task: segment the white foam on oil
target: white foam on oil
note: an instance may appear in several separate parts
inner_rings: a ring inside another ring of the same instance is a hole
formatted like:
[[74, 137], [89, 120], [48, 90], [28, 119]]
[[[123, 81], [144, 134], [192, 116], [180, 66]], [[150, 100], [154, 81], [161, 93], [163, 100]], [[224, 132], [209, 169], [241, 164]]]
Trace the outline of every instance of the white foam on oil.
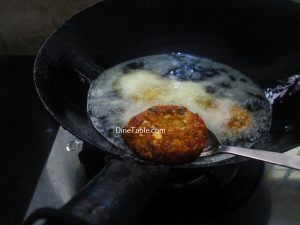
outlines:
[[[125, 150], [130, 151], [123, 141], [120, 134], [115, 133], [115, 127], [122, 127], [134, 116], [154, 105], [175, 105], [187, 107], [191, 111], [202, 117], [209, 129], [216, 134], [221, 141], [227, 144], [249, 146], [258, 140], [261, 135], [269, 129], [271, 118], [271, 112], [269, 102], [263, 99], [264, 93], [262, 89], [251, 80], [240, 72], [222, 64], [208, 59], [182, 54], [180, 56], [172, 54], [159, 55], [149, 56], [131, 60], [117, 65], [105, 71], [93, 82], [89, 91], [88, 102], [88, 111], [93, 124], [98, 131], [105, 137], [120, 148]], [[250, 123], [248, 127], [238, 132], [234, 132], [228, 128], [227, 124], [232, 116], [232, 107], [236, 105], [246, 109], [250, 117]], [[125, 71], [125, 67], [132, 64], [137, 65], [142, 65], [141, 68], [130, 67]]]

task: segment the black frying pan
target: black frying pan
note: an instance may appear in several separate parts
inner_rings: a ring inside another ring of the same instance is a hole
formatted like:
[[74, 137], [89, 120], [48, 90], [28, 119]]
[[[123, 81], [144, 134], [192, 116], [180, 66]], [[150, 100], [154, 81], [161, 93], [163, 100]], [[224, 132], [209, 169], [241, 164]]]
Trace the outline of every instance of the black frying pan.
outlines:
[[[264, 88], [275, 85], [278, 79], [284, 79], [300, 71], [300, 6], [292, 1], [205, 1], [187, 0], [183, 1], [173, 0], [128, 0], [124, 1], [108, 0], [99, 3], [73, 16], [46, 40], [38, 54], [35, 64], [34, 77], [39, 96], [50, 113], [59, 121], [62, 126], [81, 139], [116, 157], [106, 167], [90, 184], [63, 208], [62, 212], [80, 219], [91, 224], [132, 224], [147, 200], [166, 178], [170, 171], [183, 170], [187, 171], [205, 169], [244, 162], [244, 158], [238, 157], [210, 162], [195, 168], [188, 165], [171, 167], [133, 163], [95, 130], [87, 115], [86, 109], [87, 93], [90, 83], [105, 69], [129, 59], [147, 55], [171, 52], [182, 52], [210, 58], [239, 70], [254, 80]], [[298, 102], [299, 93], [283, 99], [273, 105], [273, 120], [270, 135], [253, 147], [282, 152], [300, 144], [298, 111], [295, 106]], [[285, 126], [290, 124], [293, 129], [286, 133]], [[41, 212], [30, 218], [34, 219], [45, 214]]]

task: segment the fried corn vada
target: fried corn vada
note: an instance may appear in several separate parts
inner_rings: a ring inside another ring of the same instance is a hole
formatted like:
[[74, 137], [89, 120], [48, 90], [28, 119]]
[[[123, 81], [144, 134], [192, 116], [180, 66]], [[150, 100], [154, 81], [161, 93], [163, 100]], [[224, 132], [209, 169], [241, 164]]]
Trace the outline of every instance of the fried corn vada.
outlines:
[[[204, 150], [207, 135], [207, 131], [205, 123], [197, 114], [193, 113], [184, 107], [169, 105], [159, 105], [150, 108], [147, 110], [133, 117], [124, 128], [126, 129], [130, 129], [134, 132], [123, 133], [122, 136], [127, 146], [133, 150], [138, 157], [155, 162], [167, 164], [179, 164], [188, 163], [194, 160]], [[136, 130], [148, 130], [149, 132], [140, 133]]]

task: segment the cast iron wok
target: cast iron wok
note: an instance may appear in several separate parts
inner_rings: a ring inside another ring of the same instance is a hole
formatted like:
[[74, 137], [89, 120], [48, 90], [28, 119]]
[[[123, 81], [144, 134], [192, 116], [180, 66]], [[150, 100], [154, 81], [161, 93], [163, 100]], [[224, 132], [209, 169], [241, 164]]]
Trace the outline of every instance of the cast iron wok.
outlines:
[[[220, 157], [198, 167], [192, 167], [188, 165], [170, 167], [159, 165], [145, 165], [137, 163], [123, 155], [94, 129], [87, 115], [86, 109], [87, 93], [91, 81], [101, 74], [103, 70], [126, 60], [147, 55], [174, 52], [181, 52], [210, 58], [239, 70], [265, 88], [276, 84], [276, 80], [283, 79], [300, 71], [300, 31], [297, 27], [300, 23], [300, 8], [297, 3], [290, 1], [283, 2], [267, 1], [219, 1], [137, 0], [107, 0], [99, 3], [79, 13], [66, 22], [46, 40], [38, 54], [34, 68], [34, 80], [39, 96], [47, 109], [63, 127], [81, 139], [116, 157], [108, 163], [105, 169], [81, 192], [61, 209], [61, 213], [69, 215], [65, 218], [75, 217], [81, 219], [80, 223], [99, 224], [133, 224], [146, 201], [151, 195], [164, 181], [171, 172], [209, 169], [213, 167], [241, 163], [247, 159], [236, 157], [225, 160]], [[273, 105], [273, 119], [270, 133], [253, 147], [273, 151], [283, 152], [299, 144], [299, 119], [296, 108], [297, 96], [295, 95]], [[28, 223], [46, 214], [40, 212], [31, 217]], [[287, 125], [292, 126], [292, 130], [288, 132], [283, 128]]]

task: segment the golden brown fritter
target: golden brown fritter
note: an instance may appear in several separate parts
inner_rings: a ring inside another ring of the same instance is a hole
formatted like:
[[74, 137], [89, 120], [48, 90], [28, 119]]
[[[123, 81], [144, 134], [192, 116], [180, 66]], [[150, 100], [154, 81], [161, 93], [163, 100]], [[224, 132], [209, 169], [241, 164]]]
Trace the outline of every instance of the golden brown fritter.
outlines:
[[212, 109], [216, 109], [217, 107], [216, 103], [211, 99], [207, 97], [201, 96], [197, 97], [195, 100], [197, 104], [198, 102], [198, 105], [202, 107], [206, 110]]
[[249, 113], [246, 110], [239, 106], [236, 105], [232, 107], [231, 112], [232, 116], [227, 124], [228, 128], [232, 129], [230, 130], [233, 131], [240, 131], [247, 128], [249, 125], [251, 121]]
[[[134, 132], [129, 133], [123, 133], [122, 135], [125, 142], [140, 158], [146, 159], [157, 162], [168, 164], [188, 163], [195, 159], [204, 150], [207, 133], [205, 124], [201, 118], [196, 114], [191, 112], [185, 107], [175, 106], [170, 105], [168, 106], [158, 105], [160, 106], [155, 106], [133, 117], [124, 128]], [[151, 129], [163, 129], [156, 132]]]

